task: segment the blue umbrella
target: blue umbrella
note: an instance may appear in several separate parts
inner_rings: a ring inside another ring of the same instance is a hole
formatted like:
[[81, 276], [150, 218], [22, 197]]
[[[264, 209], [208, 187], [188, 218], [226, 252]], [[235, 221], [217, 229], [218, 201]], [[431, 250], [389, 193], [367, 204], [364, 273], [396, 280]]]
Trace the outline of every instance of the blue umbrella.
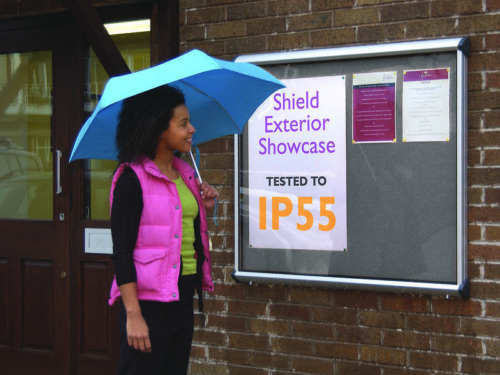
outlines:
[[234, 63], [213, 58], [198, 50], [192, 51], [162, 64], [145, 70], [113, 78], [108, 81], [101, 98], [92, 115], [83, 126], [76, 140], [69, 160], [86, 159], [96, 159], [117, 160], [117, 152], [115, 143], [116, 127], [123, 100], [130, 97], [166, 84], [177, 87], [183, 91], [190, 113], [192, 125], [197, 129], [193, 141], [195, 145], [230, 134], [241, 134], [245, 124], [257, 108], [274, 92], [284, 87], [282, 83], [263, 69], [249, 63]]

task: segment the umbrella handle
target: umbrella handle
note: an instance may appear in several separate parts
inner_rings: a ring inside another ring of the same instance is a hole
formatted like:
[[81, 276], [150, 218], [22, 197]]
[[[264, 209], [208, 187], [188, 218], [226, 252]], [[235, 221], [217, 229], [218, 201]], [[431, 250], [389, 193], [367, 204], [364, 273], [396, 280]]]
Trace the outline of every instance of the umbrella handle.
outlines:
[[201, 176], [199, 172], [198, 167], [194, 159], [194, 157], [191, 150], [190, 149], [189, 153], [193, 163], [193, 165], [197, 174], [198, 178], [200, 182], [201, 185], [203, 182], [201, 178]]

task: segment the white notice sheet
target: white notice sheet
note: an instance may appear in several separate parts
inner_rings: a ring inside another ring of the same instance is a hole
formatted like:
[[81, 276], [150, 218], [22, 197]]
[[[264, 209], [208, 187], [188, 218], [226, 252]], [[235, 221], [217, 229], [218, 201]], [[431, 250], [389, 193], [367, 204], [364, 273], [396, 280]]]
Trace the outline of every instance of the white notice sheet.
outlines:
[[403, 142], [432, 142], [449, 141], [450, 127], [450, 93], [449, 83], [450, 69], [448, 68], [404, 71], [403, 76]]

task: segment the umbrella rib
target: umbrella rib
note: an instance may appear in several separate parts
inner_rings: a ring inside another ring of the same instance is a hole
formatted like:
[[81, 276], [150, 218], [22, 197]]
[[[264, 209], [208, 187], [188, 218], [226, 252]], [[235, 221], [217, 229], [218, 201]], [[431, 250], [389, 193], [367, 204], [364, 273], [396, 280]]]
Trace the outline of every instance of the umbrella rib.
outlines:
[[236, 122], [231, 115], [226, 109], [225, 107], [221, 105], [221, 104], [218, 100], [213, 97], [202, 91], [196, 87], [183, 80], [180, 80], [180, 83], [181, 82], [187, 86], [188, 86], [194, 90], [198, 91], [201, 94], [209, 98], [218, 104], [227, 114], [237, 129], [238, 127], [238, 126]]

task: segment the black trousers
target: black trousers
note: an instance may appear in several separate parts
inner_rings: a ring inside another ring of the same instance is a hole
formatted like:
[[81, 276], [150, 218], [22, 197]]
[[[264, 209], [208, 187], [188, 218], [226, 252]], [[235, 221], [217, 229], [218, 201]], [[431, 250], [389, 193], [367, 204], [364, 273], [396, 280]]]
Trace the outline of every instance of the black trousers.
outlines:
[[144, 353], [129, 345], [126, 330], [127, 317], [124, 305], [120, 302], [119, 324], [120, 338], [120, 355], [118, 375], [186, 375], [188, 368], [193, 335], [194, 323], [193, 298], [195, 286], [195, 275], [188, 275], [179, 277], [179, 301], [167, 303], [152, 301], [139, 301], [143, 317], [148, 325], [151, 344], [151, 353]]

